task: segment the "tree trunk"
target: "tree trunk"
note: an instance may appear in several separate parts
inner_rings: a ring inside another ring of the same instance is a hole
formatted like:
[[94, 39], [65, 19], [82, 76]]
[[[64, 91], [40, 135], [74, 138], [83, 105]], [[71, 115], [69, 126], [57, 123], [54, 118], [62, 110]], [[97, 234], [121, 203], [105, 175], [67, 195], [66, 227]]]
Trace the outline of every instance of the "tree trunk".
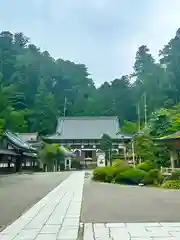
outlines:
[[105, 153], [105, 164], [107, 167], [108, 164], [109, 155], [108, 157], [109, 153], [107, 150]]

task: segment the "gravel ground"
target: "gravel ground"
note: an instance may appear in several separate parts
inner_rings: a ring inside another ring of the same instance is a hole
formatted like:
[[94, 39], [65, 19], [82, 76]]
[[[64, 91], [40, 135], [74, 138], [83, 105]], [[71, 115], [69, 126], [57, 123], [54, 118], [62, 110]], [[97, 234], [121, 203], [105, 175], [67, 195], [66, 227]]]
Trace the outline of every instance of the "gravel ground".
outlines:
[[92, 222], [96, 223], [111, 222], [164, 222], [168, 221], [172, 222], [176, 222], [180, 221], [180, 190], [167, 190], [163, 189], [146, 187], [128, 186], [100, 183], [93, 182], [89, 180], [85, 180], [84, 186], [84, 190], [82, 206], [81, 219], [82, 222]]
[[14, 175], [16, 174], [11, 175], [7, 175], [0, 177], [0, 228], [5, 226], [9, 224], [15, 220], [24, 212], [37, 202], [42, 198], [49, 192], [61, 183], [65, 179], [71, 174], [67, 172], [61, 172], [59, 173], [38, 173], [30, 174]]

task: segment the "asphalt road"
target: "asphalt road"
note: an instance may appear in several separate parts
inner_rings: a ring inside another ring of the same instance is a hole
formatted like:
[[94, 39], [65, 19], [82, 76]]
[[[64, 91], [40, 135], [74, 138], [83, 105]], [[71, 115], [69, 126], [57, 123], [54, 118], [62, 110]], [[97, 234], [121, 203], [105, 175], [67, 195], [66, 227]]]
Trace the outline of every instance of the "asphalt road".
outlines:
[[4, 176], [0, 177], [0, 228], [7, 225], [11, 223], [15, 220], [23, 213], [27, 210], [57, 186], [65, 179], [71, 174], [67, 172], [59, 173], [37, 173], [33, 174], [13, 175]]
[[125, 186], [112, 184], [100, 183], [93, 182], [89, 180], [85, 180], [84, 188], [83, 203], [82, 202], [81, 221], [84, 222], [92, 222], [96, 223], [113, 222], [164, 222], [168, 221], [173, 222], [180, 222], [180, 190], [168, 190], [157, 188], [144, 187], [130, 186]]

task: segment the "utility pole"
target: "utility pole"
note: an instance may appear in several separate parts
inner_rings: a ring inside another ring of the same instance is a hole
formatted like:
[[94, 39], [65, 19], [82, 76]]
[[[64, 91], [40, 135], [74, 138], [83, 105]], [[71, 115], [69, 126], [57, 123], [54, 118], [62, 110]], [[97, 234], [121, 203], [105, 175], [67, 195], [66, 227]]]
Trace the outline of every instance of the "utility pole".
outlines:
[[139, 132], [141, 127], [140, 116], [140, 106], [138, 101], [137, 108], [138, 122], [138, 130]]
[[[67, 98], [65, 95], [64, 102], [63, 115], [64, 118], [66, 116], [67, 104]], [[61, 134], [63, 129], [64, 119], [61, 120], [61, 125], [60, 129], [61, 129], [59, 134]]]
[[147, 126], [147, 95], [145, 91], [144, 94], [144, 111], [145, 125], [145, 129]]
[[66, 115], [67, 105], [67, 97], [65, 95], [64, 102], [64, 106], [63, 117], [67, 116]]

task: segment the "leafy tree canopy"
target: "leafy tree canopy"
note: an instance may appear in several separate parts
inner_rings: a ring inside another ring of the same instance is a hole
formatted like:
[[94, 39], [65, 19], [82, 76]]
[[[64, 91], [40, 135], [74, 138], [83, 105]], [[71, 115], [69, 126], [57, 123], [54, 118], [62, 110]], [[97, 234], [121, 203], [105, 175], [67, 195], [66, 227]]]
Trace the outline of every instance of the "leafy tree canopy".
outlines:
[[[136, 54], [133, 73], [104, 82], [101, 86], [96, 87], [85, 64], [79, 64], [59, 58], [55, 59], [46, 51], [42, 52], [39, 47], [29, 43], [29, 38], [22, 33], [12, 33], [8, 31], [2, 31], [0, 34], [0, 128], [2, 133], [5, 128], [19, 132], [37, 132], [42, 135], [53, 133], [55, 130], [57, 118], [64, 115], [64, 100], [67, 99], [65, 112], [66, 116], [118, 116], [122, 124], [124, 122], [123, 130], [128, 133], [132, 133], [136, 132], [137, 126], [136, 122], [140, 120], [141, 126], [144, 122], [145, 109], [147, 109], [147, 117], [149, 120], [150, 133], [155, 136], [161, 136], [169, 132], [175, 131], [180, 129], [180, 124], [179, 120], [180, 113], [179, 109], [180, 95], [180, 30], [177, 31], [175, 35], [160, 52], [160, 61], [156, 62], [149, 49], [146, 45], [139, 46]], [[147, 108], [144, 107], [144, 93], [146, 93], [147, 99]], [[140, 108], [137, 114], [137, 104]]]

